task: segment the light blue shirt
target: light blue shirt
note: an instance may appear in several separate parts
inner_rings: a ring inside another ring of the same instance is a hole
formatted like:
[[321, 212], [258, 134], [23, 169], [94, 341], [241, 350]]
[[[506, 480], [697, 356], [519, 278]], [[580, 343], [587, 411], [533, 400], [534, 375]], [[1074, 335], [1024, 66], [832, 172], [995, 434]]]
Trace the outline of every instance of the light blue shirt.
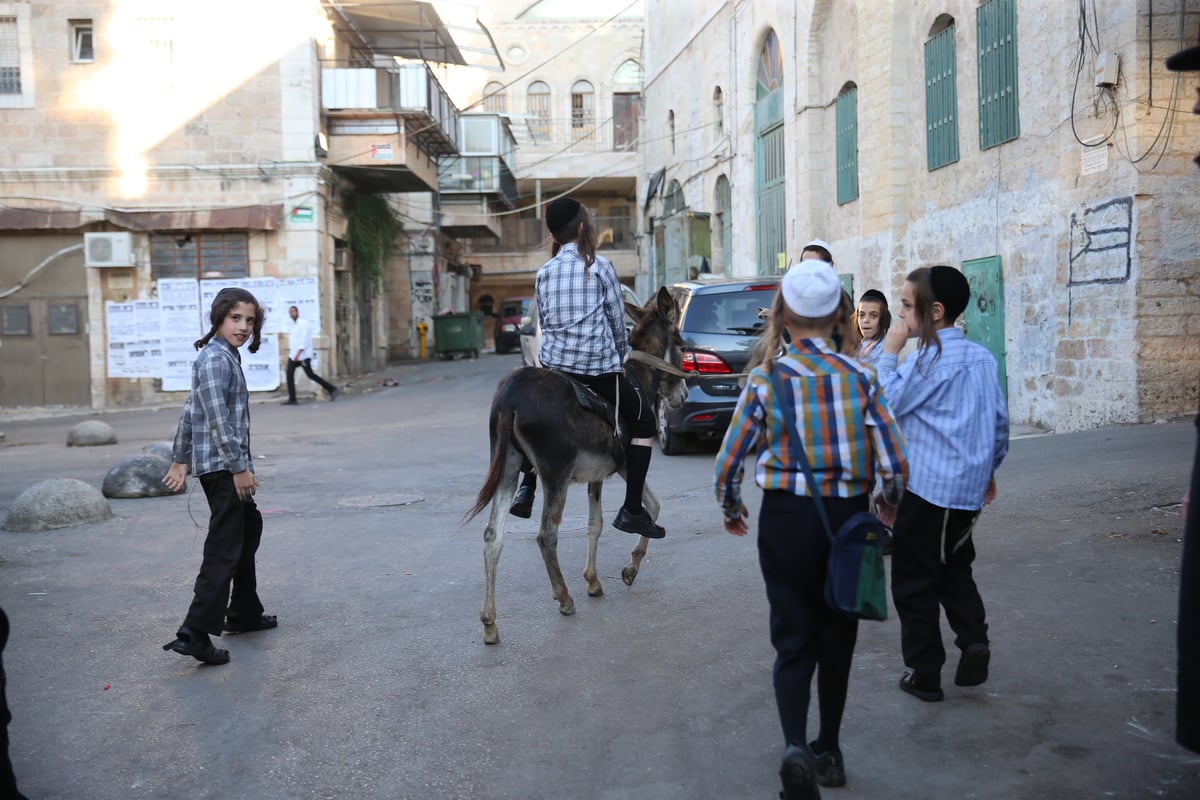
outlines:
[[878, 363], [879, 378], [892, 411], [907, 444], [909, 467], [908, 489], [930, 503], [946, 509], [980, 510], [989, 481], [1008, 451], [1009, 421], [1004, 397], [999, 385], [997, 361], [983, 346], [966, 340], [961, 330], [951, 327], [939, 331], [941, 354], [933, 346], [919, 350], [898, 367], [896, 354], [882, 353]]

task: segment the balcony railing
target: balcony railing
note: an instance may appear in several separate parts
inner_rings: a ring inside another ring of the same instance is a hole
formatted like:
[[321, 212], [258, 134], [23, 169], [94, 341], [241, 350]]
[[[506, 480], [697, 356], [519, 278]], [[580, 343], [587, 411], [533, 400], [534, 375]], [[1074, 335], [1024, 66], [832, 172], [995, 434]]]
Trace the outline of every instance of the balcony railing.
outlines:
[[322, 106], [333, 115], [365, 116], [373, 112], [403, 117], [406, 122], [406, 134], [423, 150], [433, 156], [458, 153], [460, 131], [458, 110], [430, 70], [422, 63], [398, 63], [385, 67], [323, 67], [322, 72]]
[[440, 158], [438, 162], [438, 189], [442, 194], [471, 195], [493, 195], [508, 208], [514, 207], [517, 199], [517, 186], [515, 178], [505, 161], [498, 156], [450, 156]]
[[[470, 245], [471, 252], [482, 253], [521, 252], [547, 248], [549, 239], [544, 220], [539, 218], [519, 218], [512, 216], [501, 217], [501, 235], [498, 241], [473, 241]], [[637, 248], [635, 222], [628, 217], [594, 217], [593, 222], [597, 232], [597, 251], [614, 250], [633, 250]]]
[[574, 119], [551, 119], [526, 115], [513, 117], [510, 121], [521, 152], [548, 152], [595, 153], [606, 152], [633, 152], [637, 150], [638, 128], [637, 119], [623, 121], [610, 119], [598, 122]]

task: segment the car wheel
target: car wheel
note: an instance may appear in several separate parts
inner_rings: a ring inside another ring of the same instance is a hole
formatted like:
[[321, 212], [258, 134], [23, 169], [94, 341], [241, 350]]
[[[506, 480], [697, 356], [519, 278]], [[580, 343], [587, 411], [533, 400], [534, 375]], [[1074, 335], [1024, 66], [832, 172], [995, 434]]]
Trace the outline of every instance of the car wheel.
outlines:
[[686, 449], [686, 441], [683, 435], [672, 432], [668, 418], [669, 407], [665, 399], [660, 399], [658, 405], [657, 426], [659, 446], [664, 455], [668, 456], [682, 454]]

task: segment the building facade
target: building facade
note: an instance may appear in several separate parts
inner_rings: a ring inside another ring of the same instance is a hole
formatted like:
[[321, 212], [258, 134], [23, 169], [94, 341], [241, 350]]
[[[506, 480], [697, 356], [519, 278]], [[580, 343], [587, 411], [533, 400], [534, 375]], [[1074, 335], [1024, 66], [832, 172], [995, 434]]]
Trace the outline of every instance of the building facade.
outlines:
[[322, 373], [347, 375], [370, 369], [389, 358], [416, 354], [415, 323], [435, 311], [434, 284], [465, 296], [470, 277], [452, 269], [456, 243], [436, 229], [397, 241], [404, 196], [436, 193], [439, 158], [458, 154], [459, 112], [438, 81], [431, 64], [468, 64], [467, 52], [486, 51], [486, 31], [475, 27], [473, 10], [464, 20], [443, 19], [431, 3], [367, 0], [349, 5], [303, 0], [195, 4], [176, 0], [22, 0], [0, 3], [0, 369], [0, 406], [110, 406], [177, 399], [189, 386], [190, 342], [208, 329], [200, 319], [218, 285], [245, 284], [268, 306], [267, 344], [249, 372], [253, 389], [277, 388], [289, 305], [296, 303], [315, 324]]
[[644, 205], [643, 272], [670, 281], [704, 269], [735, 276], [781, 271], [813, 237], [831, 242], [838, 270], [855, 294], [878, 287], [896, 304], [905, 275], [915, 267], [946, 263], [965, 270], [976, 294], [966, 317], [968, 335], [987, 345], [999, 359], [1013, 422], [1066, 431], [1194, 414], [1200, 373], [1200, 280], [1198, 276], [1195, 153], [1200, 147], [1200, 126], [1190, 114], [1192, 82], [1163, 68], [1165, 56], [1196, 42], [1200, 10], [1183, 1], [1107, 0], [1078, 4], [1004, 0], [747, 2], [646, 1], [640, 196]]

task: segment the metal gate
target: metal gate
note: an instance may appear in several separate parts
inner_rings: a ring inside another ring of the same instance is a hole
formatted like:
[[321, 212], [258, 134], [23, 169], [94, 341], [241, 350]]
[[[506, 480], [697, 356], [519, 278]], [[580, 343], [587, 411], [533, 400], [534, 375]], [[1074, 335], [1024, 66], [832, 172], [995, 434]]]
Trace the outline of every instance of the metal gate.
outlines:
[[357, 303], [359, 334], [359, 372], [369, 372], [375, 370], [374, 323], [374, 310], [376, 293], [373, 285], [370, 281], [358, 283], [357, 292]]
[[1000, 256], [964, 261], [962, 269], [971, 289], [971, 299], [962, 317], [967, 329], [966, 338], [983, 345], [996, 358], [998, 365], [998, 380], [1007, 400], [1007, 382], [1002, 265]]
[[29, 297], [17, 295], [0, 303], [0, 407], [39, 406], [90, 406], [89, 346], [87, 334], [86, 296]]
[[755, 165], [757, 192], [758, 220], [757, 228], [758, 272], [764, 276], [782, 273], [781, 254], [786, 253], [786, 204], [785, 200], [786, 178], [784, 138], [784, 126], [781, 122], [759, 134], [756, 141], [756, 161]]

